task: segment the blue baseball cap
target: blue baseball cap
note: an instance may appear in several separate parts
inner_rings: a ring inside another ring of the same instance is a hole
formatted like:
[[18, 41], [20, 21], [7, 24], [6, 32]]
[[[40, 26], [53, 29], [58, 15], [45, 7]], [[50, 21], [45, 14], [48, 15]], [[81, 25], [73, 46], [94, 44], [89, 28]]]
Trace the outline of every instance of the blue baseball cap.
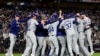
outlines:
[[70, 13], [68, 16], [68, 18], [76, 17], [75, 16], [75, 14], [74, 13]]
[[40, 15], [41, 10], [37, 8], [35, 12], [35, 13], [39, 13]]
[[32, 13], [31, 16], [32, 17], [36, 16], [36, 14], [34, 13]]
[[15, 14], [15, 17], [20, 17], [20, 15], [19, 14]]
[[63, 15], [64, 19], [67, 19], [68, 17], [68, 15], [64, 13]]
[[80, 11], [80, 15], [86, 15], [86, 12], [82, 11], [81, 13]]

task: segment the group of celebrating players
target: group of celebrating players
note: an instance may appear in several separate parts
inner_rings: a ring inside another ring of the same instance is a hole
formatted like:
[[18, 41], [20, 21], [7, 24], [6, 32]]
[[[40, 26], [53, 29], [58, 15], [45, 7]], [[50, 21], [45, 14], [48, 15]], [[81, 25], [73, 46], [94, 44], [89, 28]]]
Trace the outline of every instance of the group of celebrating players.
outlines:
[[[13, 56], [13, 51], [14, 45], [16, 41], [16, 39], [20, 30], [20, 26], [22, 22], [27, 22], [27, 24], [25, 34], [26, 46], [23, 54], [21, 55], [24, 56], [64, 56], [67, 51], [67, 56], [92, 56], [94, 52], [91, 38], [92, 31], [91, 26], [91, 20], [90, 18], [86, 16], [85, 12], [75, 13], [77, 14], [72, 13], [68, 14], [63, 13], [60, 9], [58, 15], [55, 11], [52, 15], [48, 17], [44, 14], [42, 14], [41, 19], [37, 19], [40, 18], [39, 16], [39, 12], [35, 12], [30, 15], [30, 17], [24, 19], [20, 19], [20, 15], [16, 14], [14, 19], [11, 21], [10, 28], [9, 36], [10, 40], [10, 45], [8, 50], [6, 54], [4, 55], [7, 56]], [[50, 48], [48, 48], [48, 54], [45, 53], [46, 47], [47, 45], [45, 44], [48, 44]], [[90, 52], [88, 49], [88, 45], [84, 45], [86, 44], [88, 43], [90, 47]], [[74, 52], [75, 54], [72, 53]]]

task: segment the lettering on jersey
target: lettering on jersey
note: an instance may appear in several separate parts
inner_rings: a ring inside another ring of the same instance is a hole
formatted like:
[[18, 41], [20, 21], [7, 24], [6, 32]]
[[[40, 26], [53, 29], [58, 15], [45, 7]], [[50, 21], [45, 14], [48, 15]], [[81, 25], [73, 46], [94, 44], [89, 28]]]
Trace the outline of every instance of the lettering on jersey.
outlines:
[[55, 29], [51, 26], [49, 26], [48, 30], [49, 32], [53, 32], [54, 30]]
[[69, 29], [71, 28], [71, 22], [70, 21], [66, 21], [65, 24], [66, 28]]

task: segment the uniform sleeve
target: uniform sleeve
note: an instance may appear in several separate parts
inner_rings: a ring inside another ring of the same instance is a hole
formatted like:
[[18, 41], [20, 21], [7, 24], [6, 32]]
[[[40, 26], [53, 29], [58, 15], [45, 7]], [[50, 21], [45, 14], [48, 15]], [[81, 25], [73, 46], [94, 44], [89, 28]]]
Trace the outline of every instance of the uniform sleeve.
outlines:
[[48, 24], [44, 26], [44, 29], [48, 29], [50, 24]]
[[91, 20], [89, 18], [87, 21], [87, 25], [90, 25], [91, 24]]
[[35, 20], [35, 24], [38, 25], [39, 25], [38, 21]]
[[57, 21], [56, 24], [57, 26], [59, 23], [59, 21]]
[[85, 28], [87, 29], [91, 27], [91, 20], [88, 18], [86, 21]]
[[20, 22], [27, 22], [30, 18], [31, 17], [28, 17], [21, 19]]

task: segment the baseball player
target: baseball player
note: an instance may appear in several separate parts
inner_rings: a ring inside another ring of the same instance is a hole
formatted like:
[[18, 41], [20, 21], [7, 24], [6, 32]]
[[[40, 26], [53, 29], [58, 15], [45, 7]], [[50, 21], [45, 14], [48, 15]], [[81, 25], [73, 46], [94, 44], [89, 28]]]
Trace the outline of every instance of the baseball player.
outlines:
[[10, 31], [9, 35], [10, 39], [10, 46], [6, 54], [4, 55], [9, 56], [13, 56], [13, 49], [16, 41], [16, 37], [17, 37], [20, 30], [20, 23], [19, 19], [20, 19], [18, 14], [16, 14], [15, 17], [16, 18], [12, 20], [10, 26]]
[[72, 44], [73, 44], [76, 51], [75, 51], [78, 56], [79, 54], [78, 55], [79, 51], [78, 53], [79, 49], [77, 49], [77, 45], [76, 34], [74, 27], [73, 21], [74, 22], [75, 21], [75, 17], [71, 14], [70, 14], [68, 19], [63, 20], [62, 23], [61, 23], [59, 28], [64, 28], [65, 29], [67, 41], [69, 54], [70, 56], [74, 56], [72, 50]]
[[[38, 56], [41, 54], [41, 56], [45, 56], [46, 43], [46, 37], [48, 34], [47, 35], [47, 30], [43, 28], [44, 23], [45, 25], [44, 21], [48, 19], [47, 18], [43, 13], [42, 16], [42, 20], [40, 20], [38, 21], [39, 25], [37, 25], [36, 34], [38, 42], [38, 46], [39, 45], [37, 49], [37, 53], [36, 51], [37, 55]], [[41, 49], [41, 53], [40, 51]]]
[[36, 52], [37, 43], [35, 34], [36, 26], [37, 24], [38, 26], [38, 22], [36, 20], [36, 16], [37, 15], [33, 14], [31, 15], [31, 19], [29, 19], [27, 23], [27, 27], [26, 38], [28, 39], [26, 39], [29, 45], [27, 46], [26, 51], [22, 56], [27, 56], [29, 53], [32, 47], [32, 51], [31, 56], [36, 56], [35, 53], [36, 55], [35, 51]]
[[65, 38], [65, 33], [64, 29], [59, 29], [60, 24], [64, 18], [63, 18], [61, 14], [62, 14], [62, 11], [60, 9], [59, 14], [59, 23], [57, 27], [57, 38], [59, 42], [60, 46], [61, 44], [61, 49], [60, 56], [64, 56], [65, 48], [66, 50]]
[[[25, 32], [24, 33], [24, 39], [26, 40], [26, 44], [24, 52], [22, 55], [22, 56], [26, 56], [24, 55], [29, 56], [30, 54], [30, 50], [28, 53], [27, 50], [31, 44], [28, 40], [28, 38], [26, 34], [27, 30], [27, 26], [25, 27], [24, 28]], [[26, 22], [31, 18], [31, 16], [30, 14], [27, 18], [26, 16], [27, 20], [23, 20]]]
[[[77, 17], [79, 25], [78, 23], [78, 30], [79, 40], [80, 52], [81, 50], [80, 55], [90, 56], [90, 54], [88, 50], [85, 46], [84, 44], [85, 42], [85, 37], [84, 30], [84, 26], [83, 21], [84, 23], [83, 19], [80, 18], [80, 14], [78, 13], [77, 12]], [[82, 52], [82, 53], [81, 54], [81, 52]], [[84, 54], [83, 55], [83, 53], [84, 53]]]
[[16, 40], [16, 37], [18, 37], [20, 31], [20, 27], [21, 23], [26, 21], [28, 19], [21, 19], [20, 21], [19, 14], [16, 14], [15, 17], [16, 18], [12, 20], [10, 26], [10, 30], [9, 34], [10, 40], [10, 46], [6, 54], [4, 55], [9, 56], [13, 56], [13, 48], [15, 44]]
[[91, 55], [93, 55], [94, 52], [93, 47], [91, 36], [92, 32], [91, 26], [91, 22], [90, 18], [89, 18], [84, 14], [86, 13], [81, 13], [81, 15], [84, 20], [83, 25], [84, 23], [84, 26], [86, 38], [89, 44], [90, 48]]
[[[56, 35], [57, 34], [57, 26], [59, 22], [57, 21], [57, 18], [54, 18], [53, 20], [52, 18], [48, 19], [49, 24], [47, 24], [44, 26], [44, 29], [47, 29], [48, 30], [48, 35], [49, 35], [50, 48], [51, 47], [51, 50], [50, 50], [49, 56], [51, 56], [53, 53], [54, 52], [55, 56], [58, 56], [58, 53], [59, 53], [59, 45], [58, 45], [58, 41]], [[55, 52], [54, 51], [55, 50]], [[52, 20], [51, 19], [52, 19]]]
[[[78, 23], [79, 25], [77, 16], [75, 16], [75, 21], [73, 23], [75, 24], [73, 24], [75, 32], [76, 33], [74, 41], [74, 42], [77, 44], [75, 49], [74, 46], [72, 46], [73, 48], [73, 50], [76, 54], [76, 56], [79, 55], [79, 47], [78, 43], [77, 43], [79, 38], [78, 33]], [[73, 45], [74, 45], [74, 44], [73, 43]]]

